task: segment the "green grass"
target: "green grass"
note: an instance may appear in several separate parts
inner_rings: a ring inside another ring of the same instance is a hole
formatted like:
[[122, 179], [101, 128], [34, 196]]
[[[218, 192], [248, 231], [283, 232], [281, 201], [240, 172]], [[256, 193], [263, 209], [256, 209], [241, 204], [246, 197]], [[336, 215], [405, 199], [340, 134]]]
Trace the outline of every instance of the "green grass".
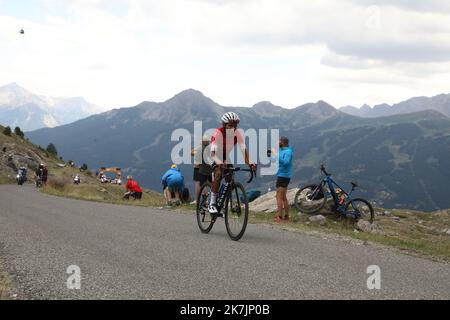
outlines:
[[11, 184], [15, 183], [15, 179], [11, 177], [4, 176], [0, 176], [0, 185], [3, 184]]
[[[327, 220], [324, 225], [316, 225], [308, 222], [309, 215], [302, 215], [299, 217], [296, 210], [291, 210], [290, 215], [293, 219], [288, 223], [273, 223], [274, 214], [259, 213], [253, 212], [250, 213], [250, 222], [277, 225], [283, 228], [288, 228], [294, 230], [311, 232], [318, 231], [322, 233], [335, 234], [356, 239], [385, 245], [397, 248], [407, 253], [433, 258], [433, 257], [450, 262], [450, 236], [438, 231], [450, 227], [450, 214], [411, 213], [407, 214], [401, 211], [394, 211], [395, 216], [402, 217], [398, 223], [394, 221], [389, 217], [377, 216], [374, 221], [379, 224], [385, 233], [384, 235], [361, 232], [355, 232], [355, 228], [354, 224], [346, 220], [338, 221], [334, 215], [326, 216]], [[423, 225], [417, 222], [422, 221]]]

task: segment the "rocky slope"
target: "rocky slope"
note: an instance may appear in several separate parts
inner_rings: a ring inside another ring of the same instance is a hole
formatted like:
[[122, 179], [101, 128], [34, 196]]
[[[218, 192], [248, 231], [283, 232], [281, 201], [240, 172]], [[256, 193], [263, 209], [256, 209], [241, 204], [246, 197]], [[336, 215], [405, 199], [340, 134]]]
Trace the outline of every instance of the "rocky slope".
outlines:
[[33, 172], [41, 162], [50, 167], [58, 167], [59, 160], [49, 154], [44, 150], [26, 140], [19, 137], [14, 134], [10, 136], [5, 135], [2, 133], [4, 128], [0, 125], [0, 182], [10, 182], [14, 181], [17, 171], [20, 166], [24, 166], [28, 168], [28, 178], [33, 177]]

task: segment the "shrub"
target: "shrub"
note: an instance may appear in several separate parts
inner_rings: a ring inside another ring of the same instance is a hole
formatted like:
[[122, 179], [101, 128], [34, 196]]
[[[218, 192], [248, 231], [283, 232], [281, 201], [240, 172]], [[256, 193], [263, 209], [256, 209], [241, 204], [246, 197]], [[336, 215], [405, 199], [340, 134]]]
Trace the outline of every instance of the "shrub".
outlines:
[[16, 135], [23, 139], [24, 138], [24, 134], [21, 130], [20, 127], [15, 127], [14, 132]]
[[4, 135], [11, 136], [11, 134], [12, 132], [10, 127], [8, 126], [4, 128], [3, 133]]
[[67, 183], [61, 178], [55, 178], [53, 179], [49, 179], [49, 182], [48, 180], [47, 184], [49, 187], [59, 191], [64, 191], [65, 187]]
[[52, 143], [51, 143], [47, 146], [46, 150], [48, 153], [54, 156], [57, 156], [58, 153], [56, 148], [54, 144]]

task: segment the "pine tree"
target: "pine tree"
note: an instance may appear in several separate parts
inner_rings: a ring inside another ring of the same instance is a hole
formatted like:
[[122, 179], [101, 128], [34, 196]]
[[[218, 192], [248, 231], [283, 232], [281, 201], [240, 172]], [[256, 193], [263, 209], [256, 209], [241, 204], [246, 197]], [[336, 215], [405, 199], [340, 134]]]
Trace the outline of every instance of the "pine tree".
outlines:
[[8, 136], [12, 136], [11, 135], [12, 132], [10, 127], [8, 126], [4, 128], [3, 133], [4, 134]]
[[21, 127], [15, 127], [14, 132], [16, 135], [23, 139], [24, 138], [24, 134], [20, 128]]
[[54, 144], [52, 143], [50, 143], [47, 147], [46, 151], [54, 156], [57, 156], [58, 152], [57, 154], [57, 150]]

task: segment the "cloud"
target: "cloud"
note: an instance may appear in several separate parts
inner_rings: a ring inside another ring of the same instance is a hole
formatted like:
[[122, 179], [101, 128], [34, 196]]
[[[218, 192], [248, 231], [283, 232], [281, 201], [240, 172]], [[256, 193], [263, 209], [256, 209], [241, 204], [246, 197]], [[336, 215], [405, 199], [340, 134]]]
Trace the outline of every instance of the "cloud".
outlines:
[[213, 46], [242, 49], [251, 48], [258, 50], [307, 45], [326, 45], [333, 53], [357, 58], [376, 59], [382, 61], [402, 61], [421, 62], [450, 61], [450, 28], [447, 15], [408, 11], [401, 9], [400, 5], [377, 7], [356, 5], [352, 2], [339, 2], [328, 0], [319, 0], [312, 2], [303, 2], [292, 0], [286, 0], [281, 2], [265, 0], [255, 1], [250, 0], [242, 1], [166, 0], [163, 5], [157, 4], [153, 1], [146, 2], [134, 1], [129, 2], [130, 11], [128, 17], [130, 24], [147, 30], [155, 30], [200, 46]]
[[450, 13], [450, 3], [446, 1], [438, 0], [350, 0], [358, 5], [369, 6], [392, 6], [401, 8], [407, 10], [425, 12]]
[[[0, 64], [0, 83], [18, 82], [42, 94], [66, 96], [84, 96], [95, 103], [109, 107], [133, 105], [147, 99], [163, 100], [177, 92], [190, 87], [213, 93], [212, 97], [225, 104], [250, 105], [259, 100], [275, 99], [277, 104], [294, 106], [310, 100], [326, 99], [332, 102], [353, 103], [355, 85], [366, 91], [368, 85], [380, 86], [379, 93], [371, 93], [369, 99], [389, 100], [382, 96], [399, 97], [421, 89], [419, 94], [436, 93], [432, 90], [448, 91], [445, 86], [449, 79], [450, 45], [450, 31], [449, 18], [444, 2], [430, 1], [411, 1], [411, 8], [406, 8], [406, 1], [347, 1], [321, 0], [309, 1], [287, 0], [212, 0], [147, 0], [71, 0], [65, 1], [43, 0], [37, 1], [43, 13], [38, 21], [29, 20], [3, 12], [0, 17], [0, 45], [2, 49]], [[17, 37], [18, 26], [26, 28], [26, 37]], [[364, 99], [362, 92], [356, 99]]]

